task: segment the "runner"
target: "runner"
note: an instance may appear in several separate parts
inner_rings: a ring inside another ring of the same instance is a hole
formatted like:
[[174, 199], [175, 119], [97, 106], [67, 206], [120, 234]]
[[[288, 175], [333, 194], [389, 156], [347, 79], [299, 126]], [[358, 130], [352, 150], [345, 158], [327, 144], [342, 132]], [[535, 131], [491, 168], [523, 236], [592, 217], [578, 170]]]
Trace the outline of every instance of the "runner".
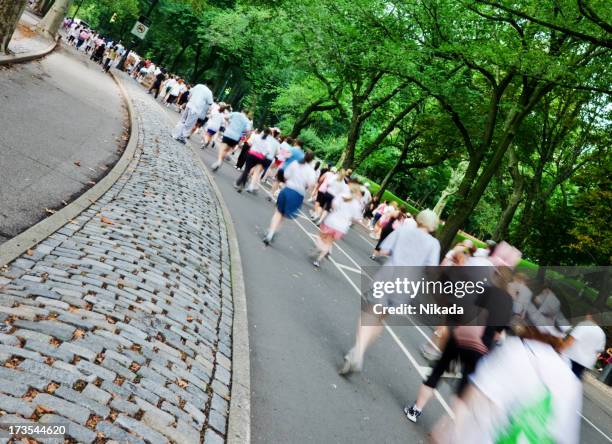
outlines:
[[[239, 193], [243, 190], [251, 174], [257, 175], [258, 174], [257, 170], [260, 170], [263, 165], [267, 154], [271, 148], [270, 142], [273, 137], [272, 132], [270, 128], [265, 128], [262, 133], [253, 138], [250, 150], [248, 151], [244, 169], [238, 179], [235, 183], [234, 186]], [[247, 191], [252, 192], [251, 185]]]
[[353, 222], [360, 222], [362, 217], [362, 209], [360, 200], [362, 196], [359, 190], [359, 186], [352, 184], [348, 192], [334, 198], [331, 211], [322, 222], [320, 226], [320, 234], [315, 244], [319, 253], [313, 263], [316, 268], [320, 267], [320, 261], [331, 253], [333, 244], [345, 236]]
[[210, 116], [205, 127], [206, 131], [202, 137], [202, 149], [209, 147], [212, 142], [212, 146], [214, 149], [215, 145], [214, 140], [215, 136], [221, 127], [224, 123], [226, 106], [218, 106], [211, 109]]
[[307, 151], [302, 160], [290, 164], [284, 172], [285, 183], [286, 185], [279, 194], [276, 205], [276, 209], [271, 221], [270, 226], [266, 235], [263, 240], [264, 244], [269, 245], [272, 241], [284, 218], [292, 219], [296, 217], [303, 202], [304, 196], [309, 189], [315, 185], [315, 172], [310, 164], [314, 158], [314, 153], [311, 151]]
[[603, 330], [594, 322], [592, 314], [586, 314], [585, 320], [576, 325], [565, 339], [563, 355], [570, 359], [571, 363], [571, 368], [576, 377], [581, 379], [585, 369], [592, 369], [595, 365], [598, 354], [605, 349], [606, 341], [606, 336]]
[[213, 102], [213, 96], [211, 91], [206, 85], [198, 84], [191, 89], [189, 99], [181, 118], [177, 125], [174, 129], [172, 135], [178, 142], [185, 144], [187, 139], [191, 134], [192, 130], [195, 125], [198, 118], [207, 114], [209, 108]]
[[[430, 234], [438, 228], [438, 216], [431, 210], [423, 210], [416, 216], [417, 229], [408, 226], [400, 228], [389, 235], [381, 245], [381, 253], [390, 256], [379, 272], [384, 272], [385, 267], [410, 266], [434, 266], [439, 264], [440, 246], [439, 241]], [[340, 376], [361, 371], [366, 350], [382, 332], [384, 315], [375, 316], [369, 310], [361, 312], [361, 319], [358, 326], [354, 345], [344, 358], [344, 362], [339, 372]], [[398, 301], [389, 301], [390, 306], [401, 302]]]
[[252, 126], [251, 117], [250, 112], [248, 115], [244, 109], [242, 112], [232, 112], [228, 118], [228, 124], [219, 149], [217, 161], [212, 164], [211, 167], [213, 172], [217, 171], [221, 166], [225, 158], [238, 144], [243, 135], [249, 132]]
[[468, 443], [517, 443], [521, 442], [540, 443], [575, 444], [580, 443], [580, 415], [582, 400], [581, 384], [557, 352], [561, 345], [561, 339], [532, 327], [520, 331], [518, 337], [510, 337], [498, 348], [480, 361], [475, 371], [470, 378], [470, 384], [463, 392], [460, 402], [456, 402], [453, 409], [454, 419], [444, 418], [436, 427], [432, 435], [433, 441], [437, 443], [463, 442]]
[[[402, 205], [399, 209], [395, 209], [385, 224], [381, 231], [380, 239], [378, 241], [370, 257], [372, 260], [376, 260], [379, 254], [382, 242], [387, 238], [387, 236], [402, 225], [407, 216], [407, 209]], [[412, 220], [411, 214], [407, 217]], [[416, 222], [414, 225], [416, 226]]]
[[174, 82], [169, 91], [168, 95], [166, 99], [166, 106], [169, 107], [172, 105], [177, 103], [179, 97], [186, 89], [184, 80], [180, 78]]

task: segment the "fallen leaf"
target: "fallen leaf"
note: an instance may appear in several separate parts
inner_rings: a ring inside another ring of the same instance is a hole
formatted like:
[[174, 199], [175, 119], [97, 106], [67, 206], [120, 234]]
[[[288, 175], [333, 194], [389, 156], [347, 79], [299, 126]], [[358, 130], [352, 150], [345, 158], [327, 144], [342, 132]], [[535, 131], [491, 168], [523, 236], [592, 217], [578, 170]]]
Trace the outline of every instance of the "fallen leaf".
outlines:
[[136, 372], [141, 368], [140, 364], [134, 362], [130, 365], [129, 369], [135, 372]]
[[110, 219], [104, 216], [101, 216], [101, 222], [106, 224], [113, 225], [114, 225], [114, 222]]
[[60, 385], [54, 382], [51, 382], [47, 387], [46, 391], [51, 394], [55, 392], [59, 386]]
[[188, 385], [188, 382], [182, 379], [178, 379], [176, 382], [179, 387], [184, 388]]
[[96, 182], [94, 181], [89, 181], [87, 182], [89, 185], [93, 185], [92, 186], [96, 184]]
[[36, 408], [36, 412], [40, 414], [53, 413], [54, 411], [53, 409], [46, 407], [42, 405], [38, 405]]
[[85, 335], [85, 331], [81, 329], [76, 329], [73, 335], [74, 338], [77, 339], [81, 338]]
[[193, 317], [191, 316], [187, 316], [186, 320], [189, 322], [192, 322], [193, 321]]
[[26, 252], [26, 255], [31, 256], [35, 253], [33, 251], [32, 249], [28, 249]]
[[49, 214], [53, 214], [57, 211], [47, 208], [45, 208], [44, 211]]
[[74, 163], [75, 165], [80, 167], [81, 166], [81, 162], [79, 161], [75, 161]]

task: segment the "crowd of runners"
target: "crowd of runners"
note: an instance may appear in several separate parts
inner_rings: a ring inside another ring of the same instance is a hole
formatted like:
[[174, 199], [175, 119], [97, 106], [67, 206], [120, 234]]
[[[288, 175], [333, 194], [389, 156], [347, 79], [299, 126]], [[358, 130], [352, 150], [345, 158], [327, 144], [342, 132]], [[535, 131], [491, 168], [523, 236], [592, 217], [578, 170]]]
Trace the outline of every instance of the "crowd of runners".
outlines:
[[[589, 313], [574, 326], [564, 317], [560, 302], [550, 282], [540, 281], [517, 270], [522, 253], [506, 243], [490, 241], [478, 248], [473, 241], [463, 240], [442, 256], [440, 244], [433, 235], [441, 222], [432, 210], [423, 210], [414, 215], [402, 204], [372, 197], [369, 183], [355, 176], [353, 172], [317, 159], [299, 138], [293, 138], [272, 127], [253, 128], [253, 117], [249, 112], [215, 100], [209, 84], [192, 84], [133, 54], [126, 68], [132, 77], [142, 83], [160, 103], [182, 113], [179, 122], [171, 132], [172, 138], [184, 144], [190, 139], [203, 149], [216, 150], [216, 161], [210, 166], [214, 173], [227, 163], [237, 170], [234, 186], [238, 193], [246, 192], [257, 195], [264, 186], [268, 195], [262, 202], [275, 201], [275, 209], [262, 242], [271, 247], [283, 222], [301, 215], [310, 218], [320, 229], [311, 258], [313, 267], [320, 267], [338, 242], [352, 229], [368, 231], [377, 242], [370, 257], [380, 265], [377, 277], [399, 267], [442, 267], [453, 270], [468, 270], [472, 267], [488, 269], [488, 285], [471, 304], [479, 310], [478, 325], [463, 318], [450, 316], [436, 328], [430, 340], [421, 349], [423, 356], [433, 363], [431, 372], [419, 389], [416, 400], [405, 405], [404, 412], [409, 421], [417, 422], [445, 372], [453, 369], [461, 374], [452, 406], [454, 421], [443, 417], [433, 432], [436, 442], [579, 443], [583, 372], [594, 367], [606, 343], [605, 334]], [[366, 351], [383, 331], [386, 315], [376, 314], [370, 309], [376, 301], [369, 299], [362, 310], [353, 346], [344, 357], [339, 373], [344, 376], [362, 370]], [[123, 54], [123, 47], [95, 36], [69, 23], [70, 42], [87, 53], [99, 53], [114, 61]], [[397, 307], [412, 301], [404, 295], [391, 294], [384, 299], [386, 306]], [[108, 57], [109, 46], [115, 53]]]

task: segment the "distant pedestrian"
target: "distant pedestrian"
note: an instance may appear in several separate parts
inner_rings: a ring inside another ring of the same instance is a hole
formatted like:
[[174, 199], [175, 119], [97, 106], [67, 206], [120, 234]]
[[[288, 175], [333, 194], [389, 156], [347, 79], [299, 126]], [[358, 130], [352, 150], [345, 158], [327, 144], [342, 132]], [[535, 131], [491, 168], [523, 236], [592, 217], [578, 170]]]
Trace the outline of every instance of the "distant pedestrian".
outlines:
[[189, 100], [179, 122], [171, 135], [178, 141], [185, 144], [187, 139], [191, 134], [193, 128], [199, 118], [203, 118], [207, 113], [209, 108], [213, 103], [213, 95], [209, 87], [203, 84], [198, 84], [190, 90]]
[[157, 72], [155, 75], [155, 79], [151, 87], [149, 88], [148, 93], [152, 95], [152, 91], [156, 91], [154, 96], [156, 100], [157, 99], [159, 95], [161, 87], [162, 84], [166, 76], [164, 72], [160, 69], [161, 70], [157, 70]]

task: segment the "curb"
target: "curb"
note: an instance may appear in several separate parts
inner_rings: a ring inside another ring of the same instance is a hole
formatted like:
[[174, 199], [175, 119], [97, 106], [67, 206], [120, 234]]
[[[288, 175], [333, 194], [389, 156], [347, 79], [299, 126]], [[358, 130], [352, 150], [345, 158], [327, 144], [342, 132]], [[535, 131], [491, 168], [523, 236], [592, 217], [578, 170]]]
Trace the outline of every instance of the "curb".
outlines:
[[2, 55], [0, 58], [0, 66], [9, 65], [19, 63], [23, 63], [39, 59], [47, 55], [52, 52], [58, 47], [60, 43], [61, 37], [58, 36], [53, 44], [42, 50], [37, 51], [19, 55]]
[[239, 244], [231, 214], [213, 177], [201, 158], [197, 150], [192, 143], [188, 142], [189, 147], [209, 180], [220, 204], [226, 225], [230, 254], [233, 305], [232, 354], [232, 380], [229, 415], [228, 420], [228, 430], [226, 436], [226, 443], [231, 444], [250, 443], [250, 419], [251, 399], [250, 376], [250, 353], [246, 295]]
[[121, 94], [127, 106], [130, 124], [130, 137], [127, 145], [121, 157], [110, 171], [95, 185], [65, 207], [6, 242], [0, 245], [0, 267], [6, 265], [52, 234], [85, 210], [111, 188], [124, 172], [134, 156], [136, 150], [139, 132], [138, 125], [132, 103], [126, 91], [115, 75], [111, 74], [112, 78], [118, 86]]

